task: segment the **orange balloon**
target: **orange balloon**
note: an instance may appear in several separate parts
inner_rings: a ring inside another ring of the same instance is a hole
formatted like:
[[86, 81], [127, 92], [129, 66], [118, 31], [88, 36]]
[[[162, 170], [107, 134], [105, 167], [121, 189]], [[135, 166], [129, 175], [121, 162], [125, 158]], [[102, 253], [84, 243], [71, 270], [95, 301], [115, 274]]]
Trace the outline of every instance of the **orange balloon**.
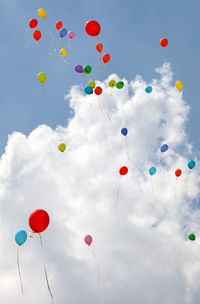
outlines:
[[96, 46], [96, 50], [101, 53], [103, 49], [103, 44], [101, 43], [97, 43]]
[[111, 57], [110, 58], [110, 54], [104, 54], [102, 58], [104, 63], [108, 63], [109, 62]]

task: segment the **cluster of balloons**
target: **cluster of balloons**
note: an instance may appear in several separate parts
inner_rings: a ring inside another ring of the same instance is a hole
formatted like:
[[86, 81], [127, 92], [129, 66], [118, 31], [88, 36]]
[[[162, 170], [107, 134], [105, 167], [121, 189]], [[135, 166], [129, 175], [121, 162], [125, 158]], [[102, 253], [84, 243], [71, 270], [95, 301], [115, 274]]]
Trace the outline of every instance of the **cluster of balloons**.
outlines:
[[122, 89], [124, 86], [124, 82], [120, 80], [121, 81], [116, 82], [114, 79], [110, 79], [112, 80], [109, 80], [108, 85], [111, 89], [112, 88], [116, 87], [118, 89]]

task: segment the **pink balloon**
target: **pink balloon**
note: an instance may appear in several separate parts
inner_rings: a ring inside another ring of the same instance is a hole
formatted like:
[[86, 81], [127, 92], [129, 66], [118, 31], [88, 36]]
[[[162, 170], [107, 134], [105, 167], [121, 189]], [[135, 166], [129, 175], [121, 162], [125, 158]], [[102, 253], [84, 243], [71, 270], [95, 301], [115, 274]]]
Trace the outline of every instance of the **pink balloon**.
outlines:
[[84, 240], [87, 245], [90, 246], [93, 240], [91, 235], [86, 235], [88, 236], [85, 236]]
[[69, 31], [68, 34], [68, 38], [72, 39], [75, 38], [75, 32], [71, 31]]

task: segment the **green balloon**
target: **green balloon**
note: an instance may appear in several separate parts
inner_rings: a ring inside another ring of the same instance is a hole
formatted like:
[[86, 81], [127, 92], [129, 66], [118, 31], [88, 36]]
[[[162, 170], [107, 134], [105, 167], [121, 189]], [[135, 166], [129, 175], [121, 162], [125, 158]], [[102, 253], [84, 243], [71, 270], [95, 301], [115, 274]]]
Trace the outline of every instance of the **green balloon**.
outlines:
[[122, 89], [124, 86], [124, 82], [122, 81], [120, 81], [116, 83], [116, 87], [119, 89]]
[[89, 65], [85, 65], [83, 68], [84, 73], [86, 74], [90, 74], [92, 70], [92, 67]]
[[188, 238], [190, 241], [194, 241], [196, 238], [195, 234], [194, 233], [190, 233], [188, 236]]

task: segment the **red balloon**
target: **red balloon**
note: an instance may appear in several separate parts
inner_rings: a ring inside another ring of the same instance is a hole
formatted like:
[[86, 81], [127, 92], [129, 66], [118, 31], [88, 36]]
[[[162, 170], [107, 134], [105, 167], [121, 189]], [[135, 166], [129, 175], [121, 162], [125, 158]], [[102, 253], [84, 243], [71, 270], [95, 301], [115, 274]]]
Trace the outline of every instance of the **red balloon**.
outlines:
[[36, 41], [39, 41], [41, 39], [42, 35], [40, 31], [39, 30], [35, 30], [33, 33], [33, 36]]
[[121, 167], [119, 170], [119, 174], [122, 175], [126, 175], [128, 172], [128, 168], [125, 166]]
[[181, 169], [177, 169], [175, 172], [176, 177], [179, 177], [182, 173]]
[[102, 58], [104, 62], [105, 63], [109, 62], [111, 57], [110, 58], [110, 54], [104, 54]]
[[63, 27], [63, 25], [62, 21], [57, 21], [56, 24], [56, 29], [59, 30]]
[[102, 93], [102, 88], [99, 86], [97, 86], [94, 91], [96, 95], [101, 95]]
[[160, 40], [160, 44], [162, 47], [166, 47], [168, 44], [168, 39], [166, 38], [161, 38]]
[[29, 26], [30, 28], [34, 28], [37, 27], [38, 23], [39, 22], [35, 19], [31, 19], [29, 22]]
[[93, 36], [98, 36], [101, 30], [101, 27], [99, 23], [95, 20], [90, 20], [86, 22], [85, 26], [85, 30], [88, 35]]
[[97, 43], [96, 46], [96, 50], [101, 53], [103, 49], [103, 44], [101, 43]]
[[32, 231], [36, 233], [38, 233], [42, 232], [48, 227], [50, 220], [48, 213], [44, 210], [42, 209], [38, 209], [31, 214], [29, 218], [29, 225]]

